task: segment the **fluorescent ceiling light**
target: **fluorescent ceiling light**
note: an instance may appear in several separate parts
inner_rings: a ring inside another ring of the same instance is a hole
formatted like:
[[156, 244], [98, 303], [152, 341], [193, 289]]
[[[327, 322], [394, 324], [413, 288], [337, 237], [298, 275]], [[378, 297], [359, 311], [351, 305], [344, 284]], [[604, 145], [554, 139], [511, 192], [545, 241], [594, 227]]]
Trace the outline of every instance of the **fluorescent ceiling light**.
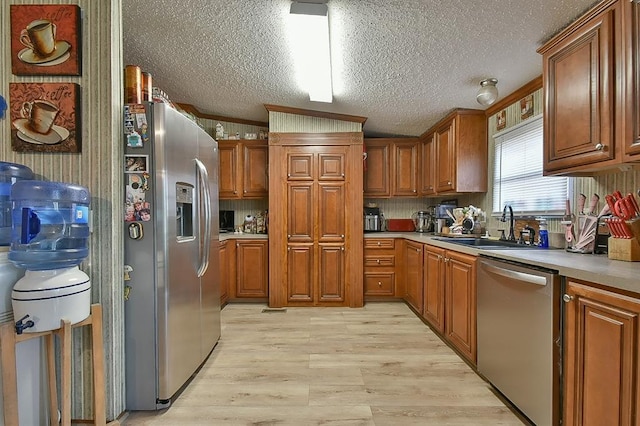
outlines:
[[299, 67], [304, 86], [309, 93], [310, 101], [332, 103], [332, 91], [331, 68], [328, 17], [328, 6], [323, 3], [294, 2], [290, 5], [290, 20], [292, 27], [292, 38], [294, 50], [294, 57]]

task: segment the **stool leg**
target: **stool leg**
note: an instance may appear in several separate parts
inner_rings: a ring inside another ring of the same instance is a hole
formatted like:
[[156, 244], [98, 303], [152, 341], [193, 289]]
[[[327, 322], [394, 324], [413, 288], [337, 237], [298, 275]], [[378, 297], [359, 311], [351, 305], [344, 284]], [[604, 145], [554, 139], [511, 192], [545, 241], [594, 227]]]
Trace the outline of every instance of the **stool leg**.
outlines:
[[50, 425], [55, 426], [59, 425], [58, 416], [58, 400], [57, 396], [55, 354], [54, 334], [49, 334], [45, 336], [45, 342], [47, 358], [48, 379], [49, 395], [49, 407]]
[[102, 310], [100, 304], [95, 304], [91, 306], [92, 326], [92, 346], [93, 356], [94, 408], [94, 419], [95, 425], [100, 426], [106, 425], [105, 383], [104, 377], [105, 373], [104, 364], [104, 352], [102, 328]]
[[72, 335], [71, 330], [71, 326], [69, 320], [62, 320], [62, 326], [60, 329], [62, 362], [61, 383], [62, 405], [61, 426], [71, 426], [71, 351], [71, 339]]
[[13, 322], [0, 326], [0, 345], [3, 382], [2, 380], [3, 396], [4, 420], [5, 425], [19, 425], [18, 397], [17, 382], [15, 341], [15, 331]]

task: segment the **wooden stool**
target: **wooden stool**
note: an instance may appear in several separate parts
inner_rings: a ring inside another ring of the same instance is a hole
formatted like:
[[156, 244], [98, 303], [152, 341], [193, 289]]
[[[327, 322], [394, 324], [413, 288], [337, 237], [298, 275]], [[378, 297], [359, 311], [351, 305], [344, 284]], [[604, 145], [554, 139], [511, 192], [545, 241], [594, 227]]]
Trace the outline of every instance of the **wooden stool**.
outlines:
[[19, 426], [18, 409], [16, 359], [15, 345], [20, 342], [39, 337], [44, 337], [47, 355], [47, 359], [50, 417], [50, 426], [58, 425], [58, 399], [56, 387], [56, 379], [54, 335], [59, 335], [61, 350], [61, 426], [68, 426], [72, 425], [71, 414], [71, 376], [72, 328], [90, 325], [92, 329], [93, 392], [94, 414], [93, 424], [102, 426], [106, 425], [105, 386], [104, 373], [104, 354], [102, 328], [102, 310], [100, 304], [92, 304], [90, 316], [79, 323], [71, 325], [68, 320], [62, 320], [60, 329], [43, 332], [16, 334], [14, 322], [3, 324], [0, 328], [0, 345], [2, 368], [4, 407], [4, 424], [8, 426]]

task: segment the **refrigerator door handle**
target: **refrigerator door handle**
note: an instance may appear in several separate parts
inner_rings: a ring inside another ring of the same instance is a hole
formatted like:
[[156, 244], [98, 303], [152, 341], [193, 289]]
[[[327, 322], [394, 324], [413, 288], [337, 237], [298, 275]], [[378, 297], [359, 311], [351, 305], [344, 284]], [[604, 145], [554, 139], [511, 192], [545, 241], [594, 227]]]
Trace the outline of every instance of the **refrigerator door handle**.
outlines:
[[203, 248], [201, 252], [200, 264], [197, 273], [198, 277], [202, 277], [207, 270], [209, 265], [210, 246], [211, 238], [211, 206], [210, 189], [207, 169], [203, 163], [198, 159], [196, 157], [195, 161], [197, 168], [198, 181], [200, 192], [203, 196], [204, 206], [204, 216], [205, 224], [204, 229]]

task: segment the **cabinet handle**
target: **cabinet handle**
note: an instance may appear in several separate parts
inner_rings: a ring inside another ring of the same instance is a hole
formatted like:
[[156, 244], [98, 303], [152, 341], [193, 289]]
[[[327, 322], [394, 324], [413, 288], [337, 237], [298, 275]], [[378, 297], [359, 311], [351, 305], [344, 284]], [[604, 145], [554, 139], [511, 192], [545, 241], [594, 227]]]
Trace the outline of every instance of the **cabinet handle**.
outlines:
[[451, 260], [450, 259], [445, 257], [444, 260], [445, 263], [447, 263]]
[[431, 185], [427, 188], [431, 190], [432, 188], [433, 190], [433, 186]]
[[419, 252], [417, 253], [421, 252], [421, 250], [416, 248], [416, 252]]
[[380, 282], [378, 282], [378, 286], [381, 287], [382, 285], [382, 283]]
[[573, 300], [573, 296], [572, 296], [568, 294], [564, 294], [562, 298], [565, 303], [568, 303]]
[[437, 255], [437, 259], [440, 260], [442, 260], [443, 256], [442, 258], [442, 255]]
[[341, 177], [343, 177], [344, 179], [345, 175], [344, 172], [343, 174], [342, 172]]
[[381, 246], [381, 242], [377, 242], [377, 245], [380, 246]]
[[343, 235], [342, 233], [341, 238], [344, 239], [345, 237], [344, 233]]
[[447, 184], [450, 185], [453, 183], [451, 181], [447, 181]]
[[240, 244], [238, 243], [236, 243], [236, 247], [239, 248]]
[[341, 251], [343, 251], [344, 253], [345, 249], [344, 246], [343, 248], [342, 246]]
[[415, 189], [411, 192], [415, 193], [418, 191]]
[[288, 177], [291, 177], [291, 174], [287, 174]]
[[598, 143], [595, 145], [595, 149], [599, 151], [602, 151], [604, 149], [604, 145], [602, 143]]
[[289, 233], [287, 236], [287, 239], [290, 239], [291, 237], [291, 236]]
[[234, 195], [237, 194], [237, 191], [234, 190], [233, 193]]
[[376, 260], [377, 264], [380, 264], [380, 259], [378, 259]]

